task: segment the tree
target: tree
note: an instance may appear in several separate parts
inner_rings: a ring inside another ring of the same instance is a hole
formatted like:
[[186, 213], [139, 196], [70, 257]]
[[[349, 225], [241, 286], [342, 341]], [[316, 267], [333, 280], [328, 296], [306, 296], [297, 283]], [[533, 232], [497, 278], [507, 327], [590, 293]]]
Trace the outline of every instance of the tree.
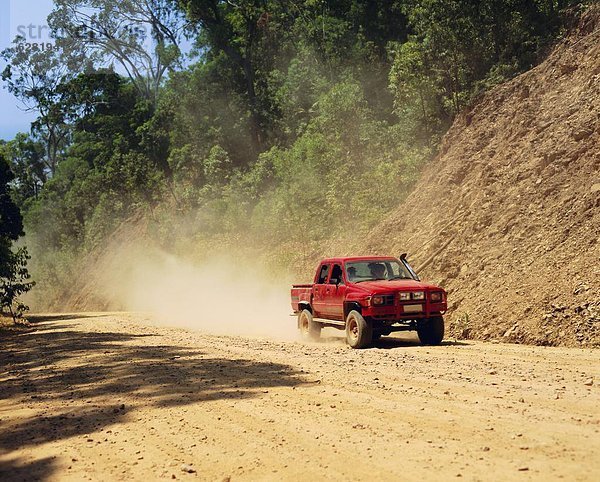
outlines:
[[67, 108], [73, 138], [54, 177], [46, 183], [38, 199], [27, 206], [26, 218], [29, 229], [36, 233], [32, 250], [38, 260], [40, 251], [78, 251], [89, 238], [101, 243], [102, 236], [114, 229], [121, 220], [138, 209], [151, 209], [161, 192], [161, 185], [168, 173], [168, 166], [160, 128], [154, 125], [154, 108], [148, 100], [141, 98], [131, 81], [108, 70], [81, 74], [60, 87], [62, 104]]
[[142, 96], [154, 104], [157, 100], [159, 89], [166, 72], [177, 65], [181, 56], [179, 45], [185, 33], [187, 26], [180, 11], [174, 7], [172, 0], [55, 0], [55, 7], [48, 20], [57, 44], [67, 54], [77, 59], [88, 57], [98, 68], [114, 61], [124, 70]]
[[[259, 152], [263, 149], [266, 138], [266, 127], [263, 110], [257, 92], [256, 62], [255, 57], [260, 37], [264, 35], [269, 26], [269, 20], [274, 12], [268, 7], [274, 7], [274, 3], [267, 0], [253, 0], [245, 2], [225, 2], [218, 0], [180, 0], [179, 3], [191, 20], [200, 26], [201, 34], [198, 39], [200, 48], [206, 50], [205, 55], [208, 59], [217, 58], [220, 53], [224, 53], [234, 67], [232, 74], [240, 80], [239, 84], [246, 96], [250, 113], [250, 122], [251, 134], [255, 152]], [[273, 52], [265, 51], [262, 56], [271, 56]]]
[[26, 265], [29, 258], [26, 248], [20, 248], [14, 253], [11, 248], [12, 242], [18, 239], [23, 233], [23, 226], [20, 211], [12, 200], [10, 193], [10, 185], [14, 177], [3, 155], [0, 152], [0, 309], [7, 309], [15, 322], [28, 308], [18, 298], [33, 287], [33, 283], [29, 281], [30, 277]]
[[8, 248], [7, 257], [2, 263], [2, 268], [0, 271], [0, 309], [7, 310], [15, 322], [19, 318], [23, 317], [24, 312], [28, 311], [29, 307], [20, 300], [20, 296], [31, 290], [36, 283], [30, 281], [31, 277], [27, 268], [27, 262], [30, 258], [25, 247], [21, 247], [14, 253]]
[[14, 139], [6, 143], [3, 147], [5, 155], [9, 162], [15, 177], [13, 184], [13, 188], [17, 204], [23, 206], [27, 200], [32, 198], [36, 199], [47, 179], [47, 168], [45, 162], [45, 151], [44, 144], [40, 141], [35, 139], [31, 136], [23, 133], [18, 133]]
[[437, 136], [442, 130], [437, 100], [439, 93], [434, 82], [425, 65], [423, 46], [413, 40], [407, 42], [390, 44], [390, 53], [394, 59], [389, 74], [390, 88], [395, 94], [394, 105], [395, 111], [403, 125], [407, 126], [410, 132], [406, 133], [417, 139], [421, 139], [424, 144], [435, 144]]
[[65, 82], [75, 74], [71, 64], [65, 61], [65, 53], [58, 49], [51, 49], [41, 50], [27, 47], [24, 37], [17, 37], [12, 46], [2, 51], [1, 56], [7, 61], [7, 65], [2, 73], [2, 79], [6, 84], [9, 92], [19, 99], [27, 110], [38, 112], [38, 117], [32, 124], [32, 135], [44, 143], [45, 151], [43, 162], [50, 175], [54, 175], [61, 156], [69, 140], [69, 127], [66, 122], [65, 111], [60, 102], [61, 93], [58, 88], [60, 84]]
[[[412, 31], [409, 41], [417, 46], [422, 59], [416, 67], [415, 75], [426, 77], [435, 90], [440, 118], [445, 126], [480, 92], [533, 66], [539, 59], [540, 52], [556, 35], [561, 24], [561, 8], [582, 2], [578, 0], [481, 0], [474, 2], [462, 0], [406, 0], [403, 7]], [[395, 55], [396, 74], [407, 59], [405, 55]], [[400, 88], [397, 94], [405, 87], [403, 82], [395, 84]]]
[[19, 209], [12, 199], [11, 194], [10, 183], [14, 180], [14, 176], [3, 154], [0, 151], [0, 239], [4, 239], [9, 241], [16, 241], [23, 233], [23, 224], [21, 215]]

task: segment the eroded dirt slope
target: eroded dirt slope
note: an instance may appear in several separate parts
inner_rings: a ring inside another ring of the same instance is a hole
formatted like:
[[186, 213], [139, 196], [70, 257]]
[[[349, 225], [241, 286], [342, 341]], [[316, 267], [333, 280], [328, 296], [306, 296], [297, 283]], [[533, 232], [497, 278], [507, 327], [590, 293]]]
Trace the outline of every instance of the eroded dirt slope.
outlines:
[[152, 326], [145, 317], [123, 314], [76, 314], [38, 317], [34, 328], [21, 332], [1, 333], [0, 368], [0, 479], [4, 481], [159, 480], [181, 479], [215, 481], [278, 480], [597, 480], [600, 469], [600, 365], [596, 350], [449, 341], [439, 347], [423, 347], [410, 339], [383, 339], [376, 348], [359, 351], [350, 349], [337, 337], [312, 345], [235, 337], [208, 336], [196, 332]]
[[474, 107], [459, 118], [444, 138], [440, 154], [426, 169], [414, 192], [393, 214], [372, 232], [364, 247], [365, 251], [383, 254], [409, 252], [416, 266], [435, 256], [422, 275], [440, 282], [449, 289], [452, 309], [449, 317], [453, 334], [468, 338], [500, 338], [511, 341], [559, 345], [600, 344], [600, 9], [597, 5], [586, 13], [579, 24], [539, 66], [486, 94]]

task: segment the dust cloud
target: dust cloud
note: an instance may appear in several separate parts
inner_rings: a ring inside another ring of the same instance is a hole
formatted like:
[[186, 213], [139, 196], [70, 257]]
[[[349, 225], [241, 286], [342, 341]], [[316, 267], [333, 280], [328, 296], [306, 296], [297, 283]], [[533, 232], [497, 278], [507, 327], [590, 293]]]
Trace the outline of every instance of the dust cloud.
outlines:
[[109, 280], [113, 297], [118, 293], [118, 303], [128, 311], [150, 313], [153, 323], [197, 330], [211, 334], [267, 337], [279, 340], [297, 340], [296, 318], [290, 316], [289, 291], [290, 283], [279, 278], [273, 278], [266, 270], [242, 257], [237, 258], [222, 256], [200, 263], [193, 262], [157, 249], [146, 249], [142, 251], [138, 249], [128, 255], [119, 255], [120, 279]]

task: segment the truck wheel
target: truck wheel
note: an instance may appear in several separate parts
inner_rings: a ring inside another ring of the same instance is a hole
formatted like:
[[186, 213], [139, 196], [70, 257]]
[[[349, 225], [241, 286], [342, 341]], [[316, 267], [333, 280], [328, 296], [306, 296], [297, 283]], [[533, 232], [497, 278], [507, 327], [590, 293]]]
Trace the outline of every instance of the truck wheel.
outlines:
[[346, 319], [346, 339], [349, 346], [353, 348], [363, 348], [368, 346], [372, 343], [373, 335], [372, 327], [357, 310], [351, 310]]
[[320, 337], [321, 329], [321, 325], [313, 320], [312, 313], [308, 310], [304, 309], [298, 316], [298, 325], [303, 339], [308, 340], [318, 340]]
[[442, 342], [444, 334], [444, 321], [442, 316], [432, 316], [432, 317], [420, 320], [417, 321], [417, 331], [419, 339], [423, 345], [438, 345]]

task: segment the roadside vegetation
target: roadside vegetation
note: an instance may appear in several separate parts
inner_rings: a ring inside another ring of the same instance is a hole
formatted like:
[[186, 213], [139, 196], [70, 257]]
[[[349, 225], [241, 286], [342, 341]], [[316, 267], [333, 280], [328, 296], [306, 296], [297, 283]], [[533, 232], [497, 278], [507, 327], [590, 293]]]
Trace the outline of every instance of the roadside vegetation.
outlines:
[[28, 253], [25, 247], [14, 247], [13, 245], [23, 234], [23, 224], [21, 215], [18, 207], [12, 199], [10, 183], [15, 179], [9, 165], [0, 151], [0, 315], [7, 313], [15, 323], [28, 308], [21, 300], [21, 296], [29, 291], [34, 286], [27, 269]]
[[[185, 249], [199, 256], [214, 249], [244, 245], [293, 267], [322, 254], [325, 246], [343, 247], [371, 228], [408, 194], [424, 163], [435, 154], [440, 140], [456, 115], [490, 87], [511, 78], [536, 64], [582, 5], [578, 0], [503, 0], [303, 1], [253, 0], [242, 2], [211, 0], [94, 1], [57, 0], [48, 21], [56, 36], [55, 49], [43, 51], [23, 49], [24, 38], [2, 53], [8, 64], [2, 75], [6, 87], [38, 116], [29, 131], [0, 146], [15, 178], [6, 178], [13, 199], [23, 214], [28, 246], [32, 253], [31, 268], [47, 300], [57, 296], [70, 284], [81, 257], [103, 246], [119, 225], [132, 219], [146, 219], [152, 236], [170, 249]], [[23, 267], [27, 252], [3, 250], [2, 259], [17, 258], [12, 265]]]

